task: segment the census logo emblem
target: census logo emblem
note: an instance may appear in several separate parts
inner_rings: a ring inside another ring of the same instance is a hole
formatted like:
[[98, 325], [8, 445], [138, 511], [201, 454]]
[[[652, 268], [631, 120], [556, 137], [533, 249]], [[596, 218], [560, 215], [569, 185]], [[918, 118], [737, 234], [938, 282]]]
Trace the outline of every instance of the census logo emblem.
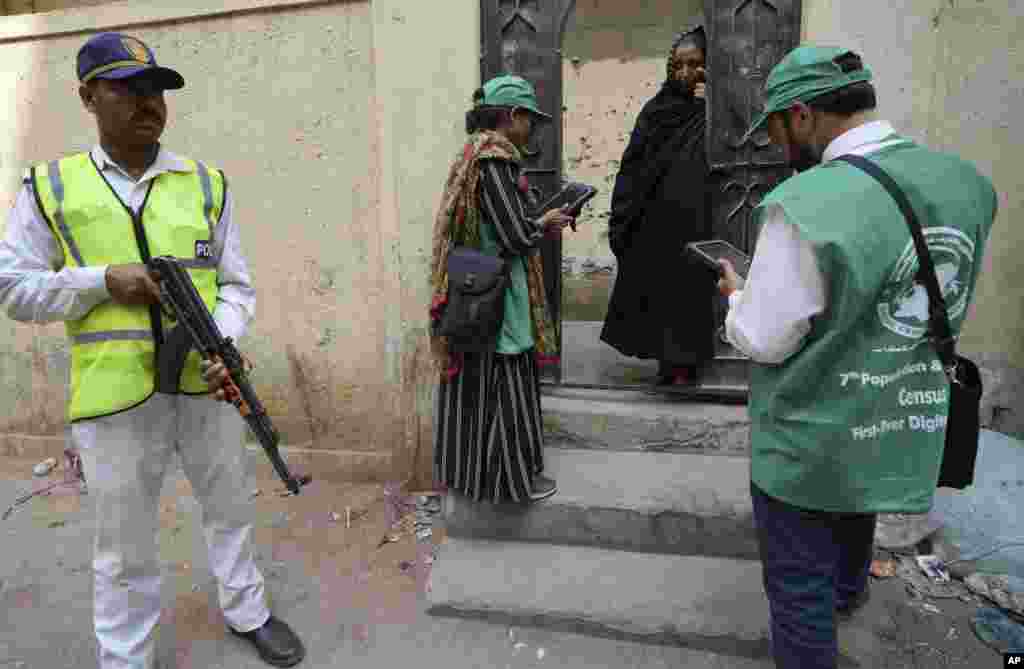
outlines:
[[[883, 290], [878, 312], [882, 324], [897, 335], [912, 339], [918, 339], [924, 336], [928, 326], [929, 312], [929, 303], [926, 285], [916, 280], [919, 264], [915, 245], [911, 239], [901, 255], [892, 274]], [[948, 310], [949, 319], [952, 323], [964, 315], [967, 307], [968, 289], [973, 272], [975, 244], [966, 234], [956, 228], [937, 227], [925, 229], [924, 235], [933, 260], [939, 285]]]

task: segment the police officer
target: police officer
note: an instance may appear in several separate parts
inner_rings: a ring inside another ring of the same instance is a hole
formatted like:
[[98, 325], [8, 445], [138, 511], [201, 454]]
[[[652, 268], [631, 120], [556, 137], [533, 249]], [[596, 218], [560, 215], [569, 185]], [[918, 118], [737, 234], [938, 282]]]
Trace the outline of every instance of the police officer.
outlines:
[[94, 619], [100, 669], [151, 669], [155, 663], [154, 632], [161, 614], [160, 577], [157, 543], [159, 496], [167, 469], [176, 453], [203, 509], [202, 524], [228, 630], [251, 643], [267, 663], [289, 668], [305, 656], [303, 644], [286, 624], [270, 615], [262, 577], [251, 552], [251, 524], [244, 492], [243, 423], [235, 408], [223, 402], [224, 367], [205, 365], [194, 351], [189, 355], [175, 395], [156, 392], [155, 355], [167, 325], [157, 305], [158, 285], [142, 263], [151, 256], [170, 255], [181, 259], [223, 334], [237, 339], [244, 334], [252, 317], [255, 298], [232, 212], [232, 199], [224, 174], [197, 161], [176, 155], [159, 144], [168, 117], [163, 91], [185, 86], [180, 73], [157, 65], [153, 51], [136, 38], [106, 32], [89, 39], [76, 56], [81, 101], [97, 122], [99, 142], [92, 150], [34, 166], [27, 173], [11, 214], [0, 252], [0, 299], [12, 320], [37, 323], [64, 322], [72, 351], [67, 413], [98, 513], [94, 551]]

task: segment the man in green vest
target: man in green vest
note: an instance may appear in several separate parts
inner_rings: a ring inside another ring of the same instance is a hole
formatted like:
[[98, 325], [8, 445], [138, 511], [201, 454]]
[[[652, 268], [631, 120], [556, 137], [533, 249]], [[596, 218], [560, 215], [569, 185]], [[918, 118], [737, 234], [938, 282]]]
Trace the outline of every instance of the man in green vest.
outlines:
[[771, 616], [772, 646], [778, 668], [835, 669], [837, 661], [836, 615], [848, 615], [865, 603], [877, 513], [926, 513], [931, 507], [939, 472], [949, 400], [948, 380], [927, 334], [928, 300], [916, 277], [918, 261], [907, 223], [893, 198], [871, 176], [836, 158], [855, 153], [879, 165], [905, 191], [922, 225], [949, 312], [954, 334], [958, 334], [971, 301], [998, 202], [991, 181], [959, 157], [930, 150], [899, 134], [889, 123], [875, 119], [876, 96], [870, 70], [849, 50], [803, 46], [790, 53], [771, 72], [766, 85], [766, 107], [744, 140], [765, 129], [798, 173], [775, 188], [756, 209], [761, 229], [746, 285], [725, 261], [719, 288], [729, 301], [726, 331], [731, 343], [751, 357], [752, 495]]
[[67, 416], [98, 511], [94, 555], [94, 622], [100, 669], [152, 669], [156, 661], [154, 635], [161, 613], [160, 564], [157, 551], [158, 503], [167, 468], [177, 454], [201, 506], [210, 565], [218, 583], [219, 601], [230, 632], [252, 643], [262, 658], [274, 666], [290, 667], [304, 659], [304, 645], [287, 625], [269, 614], [263, 579], [251, 553], [251, 508], [244, 490], [243, 422], [234, 407], [223, 402], [224, 367], [203, 365], [195, 350], [189, 354], [175, 392], [158, 392], [154, 362], [168, 325], [158, 306], [159, 288], [143, 263], [152, 256], [171, 255], [181, 259], [223, 334], [236, 339], [244, 334], [252, 317], [255, 298], [232, 212], [232, 199], [222, 172], [174, 154], [159, 144], [168, 117], [163, 91], [182, 88], [185, 80], [175, 71], [157, 65], [152, 50], [136, 38], [108, 32], [89, 39], [77, 55], [81, 102], [96, 120], [100, 142], [91, 150], [30, 168], [10, 216], [0, 254], [0, 301], [11, 318], [25, 323], [65, 322], [71, 353]]

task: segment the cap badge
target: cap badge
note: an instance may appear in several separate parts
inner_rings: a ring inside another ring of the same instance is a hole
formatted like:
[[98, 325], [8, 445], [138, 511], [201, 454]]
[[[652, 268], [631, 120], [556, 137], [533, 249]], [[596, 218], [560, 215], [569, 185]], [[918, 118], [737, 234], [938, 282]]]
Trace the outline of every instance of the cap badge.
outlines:
[[148, 51], [141, 41], [127, 36], [122, 39], [122, 44], [129, 54], [131, 54], [135, 60], [146, 64], [150, 64], [150, 57]]

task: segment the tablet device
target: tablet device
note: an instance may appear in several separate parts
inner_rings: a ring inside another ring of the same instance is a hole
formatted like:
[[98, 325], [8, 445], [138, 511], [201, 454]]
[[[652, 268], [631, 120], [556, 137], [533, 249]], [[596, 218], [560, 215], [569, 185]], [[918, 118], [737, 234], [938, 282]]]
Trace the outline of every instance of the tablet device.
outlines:
[[721, 273], [721, 267], [718, 263], [719, 258], [730, 261], [736, 271], [742, 278], [746, 279], [750, 269], [750, 257], [724, 240], [710, 240], [712, 241], [695, 242], [687, 244], [687, 250], [717, 272]]
[[542, 215], [551, 209], [558, 209], [568, 205], [568, 214], [574, 218], [579, 216], [585, 204], [597, 194], [597, 188], [578, 182], [569, 182], [558, 193], [537, 208], [538, 215]]

